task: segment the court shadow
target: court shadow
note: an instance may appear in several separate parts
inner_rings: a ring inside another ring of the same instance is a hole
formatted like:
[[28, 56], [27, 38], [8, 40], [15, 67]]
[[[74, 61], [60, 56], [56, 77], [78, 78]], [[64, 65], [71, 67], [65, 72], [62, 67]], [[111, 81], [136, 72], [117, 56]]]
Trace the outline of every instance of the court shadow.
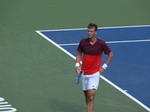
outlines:
[[67, 102], [56, 99], [52, 99], [50, 100], [49, 101], [49, 102], [51, 110], [54, 110], [54, 112], [81, 112], [82, 111], [84, 107], [81, 105], [70, 102], [72, 103], [70, 103], [66, 101]]

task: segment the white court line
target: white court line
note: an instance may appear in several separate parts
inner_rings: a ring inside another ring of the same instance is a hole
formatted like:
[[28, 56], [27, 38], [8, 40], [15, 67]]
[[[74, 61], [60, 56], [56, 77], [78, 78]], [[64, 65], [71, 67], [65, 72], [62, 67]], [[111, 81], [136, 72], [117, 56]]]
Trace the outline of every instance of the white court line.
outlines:
[[[150, 39], [145, 39], [147, 40], [132, 40], [120, 41], [109, 41], [105, 43], [123, 43], [136, 42], [146, 42], [150, 41]], [[64, 46], [68, 46], [75, 45], [79, 45], [79, 43], [72, 43], [68, 44], [59, 44], [57, 45]]]
[[[123, 26], [109, 27], [98, 27], [98, 29], [108, 29], [121, 28], [132, 28], [145, 27], [150, 27], [150, 25], [138, 25], [136, 26]], [[86, 30], [88, 28], [76, 28], [74, 29], [61, 29], [47, 30], [37, 30], [41, 32], [54, 31], [65, 31], [78, 30]]]
[[[80, 30], [83, 28], [78, 28], [80, 29], [67, 29], [53, 30], [42, 30], [36, 31], [36, 32], [50, 42], [64, 52], [74, 59], [76, 59], [76, 57], [74, 56], [66, 50], [56, 43], [49, 38], [40, 32], [43, 31], [41, 32], [46, 31], [61, 31], [76, 30]], [[150, 108], [145, 105], [141, 102], [129, 94], [119, 87], [104, 77], [102, 75], [101, 78], [114, 87], [127, 96], [137, 103], [150, 112]], [[106, 27], [109, 28], [123, 28], [138, 27], [144, 27], [142, 26], [147, 27], [147, 26], [150, 27], [150, 25], [141, 25], [139, 26], [131, 26], [117, 27]], [[121, 41], [110, 41], [110, 43], [116, 42], [120, 42], [121, 44]], [[136, 41], [141, 42], [139, 41], [143, 42], [140, 40], [131, 40], [135, 42]], [[150, 41], [150, 39], [146, 40], [149, 41]], [[79, 43], [75, 43], [73, 44], [77, 44]], [[123, 41], [126, 42], [128, 41]], [[103, 29], [102, 27], [101, 29]]]
[[147, 40], [132, 40], [120, 41], [110, 41], [105, 43], [123, 43], [136, 42], [146, 42], [150, 41], [150, 39], [145, 39]]

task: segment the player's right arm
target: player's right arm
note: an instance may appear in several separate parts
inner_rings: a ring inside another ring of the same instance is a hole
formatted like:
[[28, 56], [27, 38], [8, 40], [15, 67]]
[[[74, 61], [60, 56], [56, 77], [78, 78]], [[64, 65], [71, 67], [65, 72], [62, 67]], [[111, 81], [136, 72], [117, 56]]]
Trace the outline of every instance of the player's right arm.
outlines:
[[[78, 72], [78, 74], [81, 70], [80, 63], [82, 55], [82, 53], [78, 52], [77, 56], [76, 57], [76, 65], [75, 63], [76, 72]], [[78, 65], [79, 65], [79, 66], [78, 67]]]

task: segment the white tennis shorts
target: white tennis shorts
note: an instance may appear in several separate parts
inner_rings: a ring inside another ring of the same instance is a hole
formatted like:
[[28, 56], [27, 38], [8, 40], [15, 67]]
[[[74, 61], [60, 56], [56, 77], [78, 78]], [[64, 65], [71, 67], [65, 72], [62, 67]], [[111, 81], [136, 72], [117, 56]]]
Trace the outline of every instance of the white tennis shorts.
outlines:
[[88, 89], [93, 89], [97, 90], [98, 88], [100, 76], [100, 74], [101, 73], [97, 72], [91, 75], [82, 75], [82, 87], [83, 91], [90, 90]]

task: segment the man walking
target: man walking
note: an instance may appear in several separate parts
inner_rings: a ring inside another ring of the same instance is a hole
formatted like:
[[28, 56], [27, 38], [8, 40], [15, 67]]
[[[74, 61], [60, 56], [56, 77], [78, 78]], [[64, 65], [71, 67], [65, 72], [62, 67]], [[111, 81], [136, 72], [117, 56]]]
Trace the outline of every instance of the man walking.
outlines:
[[[92, 112], [94, 108], [94, 99], [96, 92], [97, 88], [98, 89], [100, 74], [102, 74], [104, 71], [108, 66], [108, 65], [111, 61], [114, 55], [113, 54], [113, 53], [107, 45], [103, 40], [97, 38], [96, 36], [97, 32], [97, 28], [98, 28], [96, 24], [92, 23], [91, 22], [88, 26], [88, 38], [82, 39], [79, 44], [77, 49], [78, 53], [76, 57], [76, 62], [75, 66], [76, 68], [76, 72], [80, 72], [82, 69], [84, 72], [84, 74], [82, 76], [82, 88], [85, 96], [86, 106], [87, 112]], [[108, 56], [104, 64], [101, 66], [102, 55], [103, 53], [108, 55]], [[82, 67], [80, 67], [80, 61], [82, 61]]]

